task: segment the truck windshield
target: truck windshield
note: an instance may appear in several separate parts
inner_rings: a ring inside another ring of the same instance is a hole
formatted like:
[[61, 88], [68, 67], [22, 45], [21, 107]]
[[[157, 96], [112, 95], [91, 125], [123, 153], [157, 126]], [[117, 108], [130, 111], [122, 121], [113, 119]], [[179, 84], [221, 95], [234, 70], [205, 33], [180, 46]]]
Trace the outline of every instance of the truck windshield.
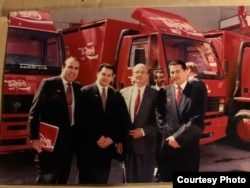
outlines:
[[59, 46], [63, 46], [62, 45], [59, 33], [52, 33], [30, 30], [10, 28], [8, 34], [5, 61], [5, 67], [4, 69], [6, 73], [14, 73], [37, 74], [55, 74], [55, 72], [59, 72], [60, 70], [63, 54], [62, 48]]
[[210, 43], [203, 42], [185, 38], [172, 36], [168, 35], [163, 35], [163, 43], [164, 49], [166, 56], [167, 62], [169, 62], [176, 59], [180, 59], [185, 61], [186, 62], [191, 61], [197, 64], [200, 76], [205, 78], [206, 77], [218, 77], [219, 74], [218, 59]]

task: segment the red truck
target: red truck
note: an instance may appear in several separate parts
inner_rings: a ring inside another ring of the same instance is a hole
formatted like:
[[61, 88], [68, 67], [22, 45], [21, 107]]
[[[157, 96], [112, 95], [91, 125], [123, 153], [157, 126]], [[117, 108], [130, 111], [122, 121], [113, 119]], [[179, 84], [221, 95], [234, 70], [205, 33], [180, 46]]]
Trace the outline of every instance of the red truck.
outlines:
[[137, 8], [132, 14], [132, 18], [139, 20], [138, 24], [132, 23], [126, 23], [120, 20], [114, 20], [106, 19], [81, 25], [63, 30], [64, 39], [66, 50], [66, 55], [76, 56], [81, 61], [81, 67], [79, 79], [84, 85], [95, 81], [97, 66], [102, 62], [108, 62], [114, 64], [116, 68], [116, 75], [113, 82], [113, 86], [119, 90], [120, 89], [131, 84], [131, 68], [138, 63], [145, 63], [152, 72], [157, 67], [162, 68], [167, 74], [167, 79], [166, 84], [171, 83], [168, 72], [168, 63], [175, 59], [180, 59], [184, 61], [193, 61], [198, 65], [199, 71], [199, 77], [206, 83], [208, 94], [208, 99], [205, 122], [206, 126], [200, 144], [205, 144], [213, 142], [223, 138], [228, 138], [243, 148], [249, 148], [250, 144], [250, 84], [247, 71], [249, 70], [250, 51], [249, 50], [250, 42], [250, 37], [223, 30], [201, 33], [184, 18], [175, 14], [151, 8]]
[[5, 153], [25, 150], [30, 148], [28, 137], [28, 115], [34, 94], [42, 78], [44, 78], [60, 74], [62, 62], [65, 57], [64, 45], [63, 41], [62, 34], [58, 32], [52, 20], [48, 11], [21, 11], [19, 12], [11, 12], [8, 18], [7, 35], [6, 44], [1, 44], [6, 46], [5, 53], [4, 62], [1, 62], [3, 69], [1, 73], [2, 80], [1, 101], [0, 128], [0, 154]]

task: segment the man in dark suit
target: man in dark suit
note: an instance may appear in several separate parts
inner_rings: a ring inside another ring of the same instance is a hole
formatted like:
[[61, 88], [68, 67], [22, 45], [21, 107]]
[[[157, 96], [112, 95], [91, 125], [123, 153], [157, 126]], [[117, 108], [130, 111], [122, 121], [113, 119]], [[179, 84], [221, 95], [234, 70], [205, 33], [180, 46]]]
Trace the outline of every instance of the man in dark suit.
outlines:
[[170, 74], [173, 84], [169, 85], [165, 88], [160, 90], [158, 94], [156, 113], [158, 126], [162, 134], [163, 139], [160, 162], [160, 171], [161, 179], [165, 182], [172, 181], [172, 173], [176, 171], [199, 171], [199, 166], [200, 158], [199, 141], [203, 131], [204, 127], [205, 106], [207, 98], [207, 95], [202, 88], [188, 82], [188, 73], [185, 62], [180, 60], [177, 60], [170, 62], [169, 67]]
[[[79, 104], [81, 84], [74, 82], [78, 75], [80, 63], [73, 57], [69, 57], [63, 62], [61, 75], [42, 80], [39, 87], [34, 96], [33, 102], [30, 110], [29, 117], [30, 136], [32, 147], [37, 152], [37, 163], [38, 171], [37, 184], [66, 184], [70, 173], [71, 163], [75, 147], [75, 130], [79, 121]], [[59, 131], [53, 152], [42, 150], [41, 141], [39, 135], [39, 125], [40, 121], [59, 127]], [[69, 82], [72, 86], [71, 94], [73, 95], [72, 100], [71, 108], [69, 108], [69, 104], [67, 104], [66, 91], [68, 87]]]
[[111, 161], [114, 154], [116, 144], [120, 153], [122, 152], [122, 143], [124, 142], [125, 134], [131, 124], [125, 102], [121, 94], [110, 86], [113, 79], [114, 71], [114, 66], [104, 63], [99, 66], [97, 73], [97, 79], [95, 83], [86, 86], [81, 89], [82, 93], [82, 107], [81, 111], [82, 115], [82, 122], [81, 131], [79, 131], [79, 143], [81, 143], [80, 152], [78, 157], [79, 175], [79, 184], [107, 184], [110, 171]]
[[[157, 90], [158, 91], [162, 88], [166, 87], [165, 86], [166, 77], [165, 73], [162, 69], [158, 68], [155, 71], [154, 69], [153, 76], [154, 82], [155, 84], [151, 86], [153, 88]], [[158, 168], [160, 154], [161, 148], [162, 137], [160, 132], [159, 130], [156, 136], [156, 154], [157, 170], [155, 174], [155, 182], [161, 182], [160, 176], [160, 172], [159, 167]]]
[[[158, 130], [155, 119], [155, 107], [156, 103], [157, 91], [147, 86], [148, 81], [149, 77], [148, 73], [148, 69], [146, 65], [141, 63], [136, 65], [133, 69], [132, 78], [134, 81], [134, 85], [121, 90], [121, 94], [122, 94], [125, 100], [131, 119], [133, 123], [129, 133], [131, 146], [130, 144], [125, 150], [125, 157], [126, 179], [127, 183], [132, 183], [153, 182], [153, 178], [155, 163], [155, 144], [156, 134]], [[139, 96], [139, 106], [137, 109], [137, 100]]]
[[192, 84], [194, 84], [201, 88], [203, 91], [203, 92], [207, 93], [207, 89], [205, 83], [201, 80], [198, 78], [198, 68], [197, 64], [193, 63], [195, 62], [188, 61], [190, 62], [186, 62], [187, 71], [188, 75], [188, 81]]

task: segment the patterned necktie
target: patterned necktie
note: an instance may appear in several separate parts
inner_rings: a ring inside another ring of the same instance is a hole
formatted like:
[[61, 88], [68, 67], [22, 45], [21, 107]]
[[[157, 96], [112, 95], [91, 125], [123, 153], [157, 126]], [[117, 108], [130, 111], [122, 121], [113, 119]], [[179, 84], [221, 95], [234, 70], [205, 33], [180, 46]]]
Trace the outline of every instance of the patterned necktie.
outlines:
[[68, 87], [67, 86], [66, 96], [68, 108], [69, 118], [71, 124], [72, 121], [72, 87], [71, 83], [67, 83]]
[[107, 101], [106, 95], [105, 88], [102, 88], [102, 92], [101, 96], [103, 108], [104, 112], [106, 108], [106, 99]]
[[180, 101], [182, 94], [182, 89], [179, 85], [177, 88], [176, 97], [176, 104], [178, 105]]
[[137, 113], [139, 108], [141, 98], [140, 100], [140, 89], [138, 89], [138, 92], [135, 100], [134, 111], [134, 117], [135, 117]]

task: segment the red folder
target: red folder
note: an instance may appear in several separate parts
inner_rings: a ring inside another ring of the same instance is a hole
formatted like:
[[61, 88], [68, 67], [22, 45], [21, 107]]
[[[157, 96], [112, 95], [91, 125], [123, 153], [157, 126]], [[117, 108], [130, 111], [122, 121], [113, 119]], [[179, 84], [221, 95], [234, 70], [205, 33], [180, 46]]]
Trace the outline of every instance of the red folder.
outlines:
[[42, 149], [47, 151], [52, 152], [54, 148], [56, 142], [59, 129], [59, 127], [49, 124], [48, 123], [40, 122], [40, 138], [42, 145]]

